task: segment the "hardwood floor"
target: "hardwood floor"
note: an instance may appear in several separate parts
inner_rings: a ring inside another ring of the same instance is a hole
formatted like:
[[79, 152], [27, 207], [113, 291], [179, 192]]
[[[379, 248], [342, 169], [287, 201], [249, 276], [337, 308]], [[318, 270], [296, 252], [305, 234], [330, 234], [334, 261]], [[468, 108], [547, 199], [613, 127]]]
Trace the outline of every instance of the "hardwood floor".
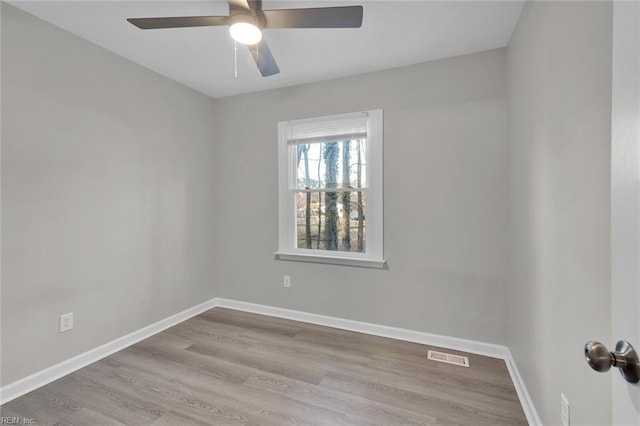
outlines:
[[149, 425], [157, 426], [220, 425], [490, 425], [527, 425], [526, 420], [504, 362], [498, 359], [445, 350], [470, 357], [470, 368], [444, 364], [426, 359], [427, 346], [221, 308], [215, 308], [4, 405], [1, 415], [33, 418], [38, 425]]

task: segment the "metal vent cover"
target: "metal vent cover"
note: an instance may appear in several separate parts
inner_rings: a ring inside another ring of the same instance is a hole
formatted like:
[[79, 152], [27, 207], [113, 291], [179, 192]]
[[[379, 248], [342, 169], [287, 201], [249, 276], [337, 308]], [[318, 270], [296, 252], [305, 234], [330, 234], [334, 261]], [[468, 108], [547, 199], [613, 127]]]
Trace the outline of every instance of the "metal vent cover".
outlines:
[[429, 350], [427, 355], [427, 359], [431, 360], [460, 366], [469, 367], [469, 361], [468, 357], [441, 352]]

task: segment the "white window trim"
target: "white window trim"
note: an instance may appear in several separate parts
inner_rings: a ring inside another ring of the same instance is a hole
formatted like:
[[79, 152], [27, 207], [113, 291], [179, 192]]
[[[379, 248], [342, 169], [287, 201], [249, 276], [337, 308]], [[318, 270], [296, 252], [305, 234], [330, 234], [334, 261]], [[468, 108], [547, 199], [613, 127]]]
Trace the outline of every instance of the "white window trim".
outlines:
[[[342, 114], [299, 120], [287, 121], [278, 123], [278, 163], [279, 185], [279, 247], [275, 254], [279, 260], [287, 260], [378, 268], [384, 268], [386, 263], [383, 251], [383, 110], [378, 109], [348, 114]], [[286, 133], [287, 126], [293, 123], [303, 123], [317, 121], [324, 121], [362, 114], [369, 115], [367, 134], [366, 171], [367, 193], [366, 242], [365, 253], [346, 252], [303, 249], [297, 248], [296, 233], [295, 191], [290, 188], [291, 177], [295, 169], [295, 159], [289, 156], [289, 146]]]

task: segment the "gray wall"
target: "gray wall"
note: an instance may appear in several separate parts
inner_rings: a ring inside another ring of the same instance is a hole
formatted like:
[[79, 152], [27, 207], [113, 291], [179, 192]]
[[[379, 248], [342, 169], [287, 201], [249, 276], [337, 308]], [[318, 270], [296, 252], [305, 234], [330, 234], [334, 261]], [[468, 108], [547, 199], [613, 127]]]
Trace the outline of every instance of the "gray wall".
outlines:
[[[216, 130], [212, 122], [214, 101], [7, 5], [2, 2], [2, 307], [2, 384], [6, 384], [214, 297], [212, 254], [217, 243], [211, 223], [220, 205], [215, 203], [211, 188], [217, 177], [214, 138]], [[74, 311], [75, 329], [58, 335], [58, 314]]]
[[610, 3], [590, 2], [527, 2], [508, 49], [508, 64], [511, 222], [510, 271], [507, 325], [508, 343], [544, 424], [560, 424], [560, 392], [564, 392], [571, 403], [571, 424], [609, 424], [611, 420], [610, 375], [599, 375], [589, 369], [584, 361], [582, 347], [590, 338], [610, 343], [610, 256], [609, 249], [611, 77], [611, 48], [612, 16]]
[[[217, 135], [219, 157], [226, 159], [217, 169], [222, 183], [216, 186], [216, 198], [223, 206], [216, 215], [216, 276], [218, 296], [500, 344], [505, 344], [505, 304], [507, 196], [506, 64], [504, 50], [493, 51], [319, 83], [217, 100], [215, 113], [222, 124]], [[389, 270], [379, 270], [274, 260], [273, 252], [277, 249], [277, 121], [371, 109], [384, 108], [384, 141], [385, 253]], [[292, 289], [281, 287], [284, 274], [292, 276]]]

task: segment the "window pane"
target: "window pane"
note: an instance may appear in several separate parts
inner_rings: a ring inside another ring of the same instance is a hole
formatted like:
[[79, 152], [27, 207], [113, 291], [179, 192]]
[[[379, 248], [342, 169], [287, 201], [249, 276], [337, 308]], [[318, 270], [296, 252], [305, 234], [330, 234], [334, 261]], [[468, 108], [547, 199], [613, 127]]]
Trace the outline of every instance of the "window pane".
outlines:
[[366, 139], [358, 140], [292, 145], [291, 149], [295, 151], [297, 162], [295, 187], [299, 189], [328, 188], [366, 188]]
[[296, 234], [297, 248], [320, 250], [327, 250], [347, 252], [365, 252], [366, 244], [366, 228], [365, 224], [366, 200], [366, 193], [362, 191], [347, 191], [343, 192], [300, 192], [296, 194], [297, 221]]

